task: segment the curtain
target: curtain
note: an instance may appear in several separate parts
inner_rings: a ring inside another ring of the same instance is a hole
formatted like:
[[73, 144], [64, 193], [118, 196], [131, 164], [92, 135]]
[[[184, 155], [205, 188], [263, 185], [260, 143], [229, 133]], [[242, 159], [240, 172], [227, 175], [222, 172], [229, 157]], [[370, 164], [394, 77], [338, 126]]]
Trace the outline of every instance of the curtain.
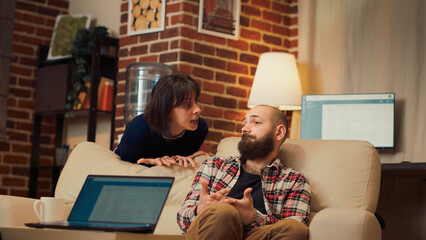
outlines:
[[418, 162], [426, 162], [426, 33], [426, 1], [422, 0], [352, 0], [348, 1], [334, 0], [320, 0], [316, 1], [302, 0], [299, 3], [299, 51], [298, 55], [299, 67], [304, 94], [372, 93], [395, 92], [396, 96], [395, 129], [395, 149], [389, 150], [379, 150], [382, 163], [398, 163], [403, 161]]

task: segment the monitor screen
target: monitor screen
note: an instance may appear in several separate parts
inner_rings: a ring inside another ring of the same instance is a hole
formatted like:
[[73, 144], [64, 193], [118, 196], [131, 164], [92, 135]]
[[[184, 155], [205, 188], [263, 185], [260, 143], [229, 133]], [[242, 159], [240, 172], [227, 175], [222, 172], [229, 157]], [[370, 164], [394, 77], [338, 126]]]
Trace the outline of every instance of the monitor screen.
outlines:
[[342, 140], [365, 140], [370, 142], [377, 148], [394, 148], [394, 123], [395, 101], [395, 93], [379, 93], [375, 94], [346, 94], [324, 95], [302, 95], [301, 123], [301, 139], [307, 139]]

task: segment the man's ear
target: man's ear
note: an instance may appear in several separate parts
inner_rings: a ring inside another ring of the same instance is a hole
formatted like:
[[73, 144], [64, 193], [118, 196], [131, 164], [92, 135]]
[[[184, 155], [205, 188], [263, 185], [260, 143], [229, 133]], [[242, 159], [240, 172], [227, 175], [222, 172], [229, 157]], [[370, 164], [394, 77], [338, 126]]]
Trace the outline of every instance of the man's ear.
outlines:
[[282, 141], [285, 138], [287, 129], [286, 128], [283, 124], [281, 124], [276, 127], [275, 135], [275, 139], [278, 141]]

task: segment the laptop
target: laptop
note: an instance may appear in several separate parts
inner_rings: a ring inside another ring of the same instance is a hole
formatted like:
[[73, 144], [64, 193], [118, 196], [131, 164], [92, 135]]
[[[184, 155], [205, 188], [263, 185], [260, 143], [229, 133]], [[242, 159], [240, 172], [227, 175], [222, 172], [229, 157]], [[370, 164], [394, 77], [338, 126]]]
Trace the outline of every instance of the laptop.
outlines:
[[146, 233], [153, 233], [158, 221], [174, 180], [173, 177], [120, 176], [94, 175], [88, 175], [86, 180], [71, 211], [67, 221], [28, 223], [24, 224], [29, 227], [40, 228], [49, 228], [91, 230], [131, 232]]

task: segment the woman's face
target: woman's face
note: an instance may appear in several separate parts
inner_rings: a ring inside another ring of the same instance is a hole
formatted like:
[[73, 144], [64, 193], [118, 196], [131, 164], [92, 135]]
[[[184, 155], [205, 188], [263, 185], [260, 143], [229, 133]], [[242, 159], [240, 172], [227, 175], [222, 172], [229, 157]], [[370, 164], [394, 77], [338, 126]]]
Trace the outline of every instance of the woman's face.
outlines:
[[172, 136], [175, 136], [179, 134], [184, 130], [189, 130], [193, 131], [197, 129], [198, 125], [199, 117], [201, 110], [199, 106], [194, 97], [193, 96], [191, 100], [183, 104], [172, 109], [170, 114], [171, 124], [170, 128]]

